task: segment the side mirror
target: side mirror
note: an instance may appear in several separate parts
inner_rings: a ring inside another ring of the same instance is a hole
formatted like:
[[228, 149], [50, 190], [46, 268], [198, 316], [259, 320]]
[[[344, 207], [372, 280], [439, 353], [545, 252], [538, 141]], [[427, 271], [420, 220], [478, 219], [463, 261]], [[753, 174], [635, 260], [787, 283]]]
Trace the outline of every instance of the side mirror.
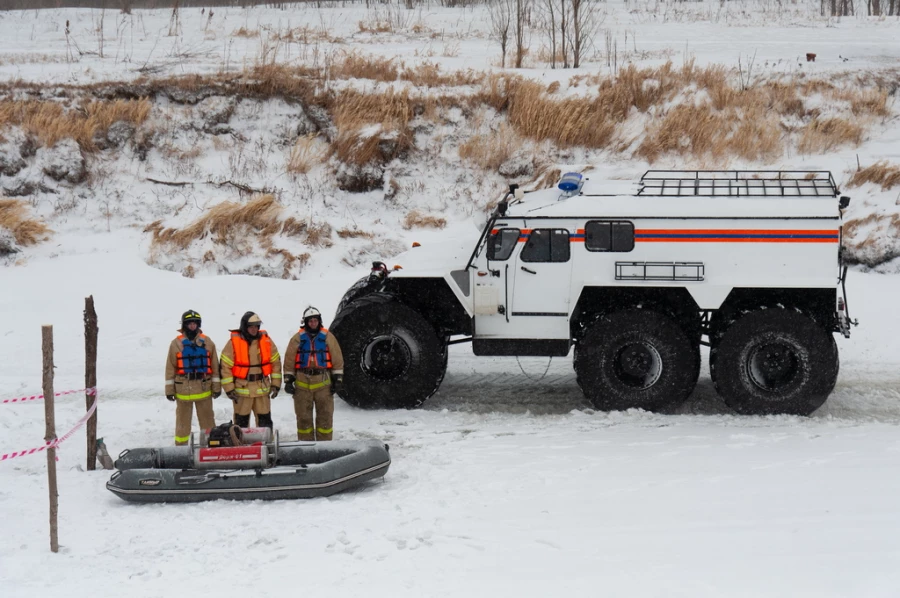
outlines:
[[848, 196], [840, 196], [839, 201], [839, 208], [843, 210], [844, 209], [846, 209], [849, 205], [850, 201], [850, 197]]

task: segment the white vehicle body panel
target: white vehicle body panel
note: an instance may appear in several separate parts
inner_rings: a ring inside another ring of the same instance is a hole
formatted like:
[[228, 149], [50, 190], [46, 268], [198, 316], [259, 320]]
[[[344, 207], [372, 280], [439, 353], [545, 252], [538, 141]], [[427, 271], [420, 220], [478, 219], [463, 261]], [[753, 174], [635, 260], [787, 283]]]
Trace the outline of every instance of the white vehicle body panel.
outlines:
[[[590, 195], [609, 186], [588, 182], [580, 195], [568, 198], [555, 189], [526, 194], [523, 199], [511, 203], [505, 215], [496, 220], [492, 230], [519, 229], [518, 242], [506, 259], [489, 261], [483, 244], [468, 271], [468, 291], [450, 273], [464, 269], [475, 246], [456, 243], [416, 248], [396, 259], [404, 267], [391, 277], [443, 277], [470, 316], [475, 316], [475, 338], [518, 339], [569, 339], [571, 317], [584, 287], [665, 287], [686, 288], [702, 310], [719, 308], [733, 288], [835, 288], [838, 282], [841, 215], [835, 195], [804, 197]], [[535, 229], [563, 230], [568, 232], [570, 256], [565, 262], [536, 262], [523, 259], [523, 251]], [[586, 226], [595, 221], [633, 224], [633, 248], [628, 251], [599, 251]]]

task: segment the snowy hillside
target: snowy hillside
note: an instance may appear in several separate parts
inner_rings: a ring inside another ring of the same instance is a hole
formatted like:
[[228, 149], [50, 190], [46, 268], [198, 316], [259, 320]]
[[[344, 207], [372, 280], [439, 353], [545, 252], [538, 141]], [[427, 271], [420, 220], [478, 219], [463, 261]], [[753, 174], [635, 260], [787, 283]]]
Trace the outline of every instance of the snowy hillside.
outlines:
[[[170, 445], [175, 409], [162, 397], [164, 354], [186, 308], [203, 313], [205, 330], [221, 347], [245, 310], [256, 310], [282, 351], [308, 303], [321, 308], [327, 326], [344, 291], [377, 259], [392, 259], [414, 242], [475, 241], [484, 213], [511, 181], [533, 187], [553, 185], [560, 171], [578, 170], [598, 179], [636, 180], [647, 168], [830, 169], [850, 201], [844, 238], [853, 267], [847, 285], [851, 316], [861, 321], [849, 340], [840, 338], [841, 373], [830, 401], [810, 417], [736, 417], [716, 395], [705, 363], [694, 395], [676, 414], [594, 411], [575, 383], [571, 358], [474, 358], [468, 345], [452, 346], [444, 385], [419, 411], [363, 411], [336, 400], [335, 439], [383, 439], [394, 461], [384, 480], [332, 498], [296, 501], [141, 506], [124, 503], [106, 490], [107, 471], [86, 472], [82, 431], [59, 451], [60, 554], [49, 553], [45, 456], [41, 453], [0, 462], [0, 596], [87, 598], [221, 592], [259, 595], [314, 592], [353, 596], [543, 596], [564, 593], [621, 596], [895, 596], [900, 585], [900, 439], [900, 329], [894, 315], [900, 290], [900, 22], [895, 18], [821, 18], [817, 2], [609, 2], [604, 3], [581, 68], [551, 68], [548, 42], [535, 24], [522, 69], [504, 67], [487, 8], [392, 4], [157, 10], [55, 10], [0, 12], [0, 241], [0, 401], [41, 392], [40, 324], [54, 324], [57, 390], [83, 388], [82, 301], [93, 294], [99, 316], [99, 432], [114, 455], [128, 447]], [[0, 455], [41, 445], [44, 430], [42, 404], [33, 402], [0, 404]], [[64, 432], [84, 413], [82, 394], [57, 399], [57, 430]], [[295, 423], [291, 401], [282, 395], [272, 403], [275, 427], [292, 439]], [[231, 418], [229, 401], [215, 401], [217, 422]]]

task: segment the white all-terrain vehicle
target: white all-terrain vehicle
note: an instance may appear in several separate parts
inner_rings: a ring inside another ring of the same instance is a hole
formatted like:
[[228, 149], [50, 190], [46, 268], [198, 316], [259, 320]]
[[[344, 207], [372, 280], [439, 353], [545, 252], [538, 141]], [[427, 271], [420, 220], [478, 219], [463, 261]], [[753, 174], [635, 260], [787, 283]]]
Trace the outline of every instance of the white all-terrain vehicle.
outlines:
[[344, 400], [365, 408], [408, 408], [420, 405], [438, 389], [447, 368], [447, 345], [471, 341], [475, 356], [566, 356], [573, 347], [575, 376], [589, 401], [599, 409], [669, 410], [688, 399], [699, 377], [702, 343], [710, 346], [710, 372], [717, 391], [729, 406], [741, 414], [810, 414], [823, 404], [835, 385], [840, 362], [833, 332], [849, 335], [850, 324], [841, 258], [842, 211], [848, 204], [829, 172], [741, 171], [648, 171], [629, 194], [609, 194], [610, 182], [589, 181], [574, 172], [563, 176], [557, 188], [524, 193], [514, 185], [492, 213], [475, 247], [456, 244], [414, 248], [396, 259], [403, 269], [389, 269], [380, 263], [345, 293], [330, 329], [341, 344], [345, 359]]

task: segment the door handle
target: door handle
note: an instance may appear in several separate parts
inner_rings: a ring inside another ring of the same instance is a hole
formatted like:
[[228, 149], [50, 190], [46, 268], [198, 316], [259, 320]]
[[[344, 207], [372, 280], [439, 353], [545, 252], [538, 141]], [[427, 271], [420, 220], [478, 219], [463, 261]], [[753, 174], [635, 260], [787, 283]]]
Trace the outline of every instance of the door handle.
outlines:
[[536, 274], [536, 272], [527, 268], [523, 266], [521, 266], [521, 270], [531, 274]]

